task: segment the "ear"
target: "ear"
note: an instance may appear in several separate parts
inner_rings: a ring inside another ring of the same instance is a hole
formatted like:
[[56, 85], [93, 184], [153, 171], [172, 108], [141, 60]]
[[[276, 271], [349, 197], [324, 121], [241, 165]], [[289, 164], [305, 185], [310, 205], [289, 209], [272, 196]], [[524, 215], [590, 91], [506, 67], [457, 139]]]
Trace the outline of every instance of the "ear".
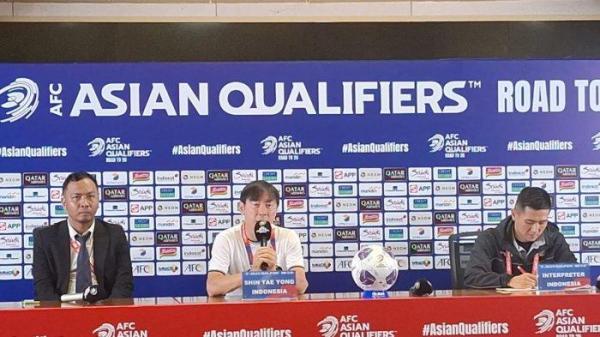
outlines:
[[517, 212], [514, 207], [512, 210], [511, 208], [511, 216], [513, 221], [515, 221], [515, 219], [517, 215]]
[[62, 203], [63, 207], [66, 207], [65, 202], [66, 204], [66, 199], [64, 193], [65, 192], [61, 193], [61, 205]]
[[244, 203], [240, 201], [239, 203], [238, 201], [238, 211], [241, 213], [243, 213], [245, 208], [245, 204]]

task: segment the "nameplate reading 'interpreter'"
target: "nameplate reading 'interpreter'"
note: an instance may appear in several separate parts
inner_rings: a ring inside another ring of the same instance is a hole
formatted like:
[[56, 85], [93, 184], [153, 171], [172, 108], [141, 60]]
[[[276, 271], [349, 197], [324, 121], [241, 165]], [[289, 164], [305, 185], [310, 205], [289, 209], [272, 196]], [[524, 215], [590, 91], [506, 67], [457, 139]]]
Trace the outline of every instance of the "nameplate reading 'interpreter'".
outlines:
[[538, 290], [564, 290], [578, 288], [590, 287], [590, 268], [588, 264], [541, 264], [538, 268]]

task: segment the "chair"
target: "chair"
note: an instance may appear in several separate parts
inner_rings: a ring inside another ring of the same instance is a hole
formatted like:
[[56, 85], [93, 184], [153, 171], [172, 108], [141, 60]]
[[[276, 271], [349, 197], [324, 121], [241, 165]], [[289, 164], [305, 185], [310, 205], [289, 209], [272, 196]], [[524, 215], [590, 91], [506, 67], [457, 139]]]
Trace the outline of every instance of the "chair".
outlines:
[[452, 288], [455, 289], [464, 289], [464, 273], [470, 259], [470, 253], [476, 239], [480, 232], [467, 232], [452, 234], [449, 238], [449, 246]]

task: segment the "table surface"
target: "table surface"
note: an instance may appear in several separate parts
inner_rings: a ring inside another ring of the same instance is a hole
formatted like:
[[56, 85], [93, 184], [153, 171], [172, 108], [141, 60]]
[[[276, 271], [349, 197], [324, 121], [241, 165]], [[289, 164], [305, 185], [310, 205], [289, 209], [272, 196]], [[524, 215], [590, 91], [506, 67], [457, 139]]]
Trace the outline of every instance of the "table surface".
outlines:
[[[361, 292], [349, 292], [347, 293], [320, 293], [304, 294], [292, 299], [243, 300], [240, 296], [196, 297], [156, 297], [121, 299], [107, 299], [92, 304], [81, 301], [75, 301], [63, 303], [54, 301], [28, 303], [24, 302], [0, 302], [0, 310], [12, 310], [38, 308], [100, 307], [113, 306], [152, 306], [156, 305], [209, 304], [221, 303], [232, 304], [255, 304], [259, 302], [285, 302], [326, 301], [353, 301], [361, 299]], [[431, 299], [477, 297], [537, 296], [567, 296], [587, 295], [600, 293], [596, 288], [574, 291], [543, 291], [529, 290], [515, 291], [508, 293], [501, 293], [493, 289], [479, 290], [437, 290], [431, 295], [420, 297], [411, 296], [408, 291], [390, 292], [388, 299], [376, 299], [380, 300], [417, 299]]]
[[20, 302], [0, 303], [0, 316], [3, 320], [0, 337], [36, 337], [127, 336], [137, 337], [158, 336], [199, 337], [243, 336], [268, 337], [372, 337], [501, 335], [511, 337], [535, 336], [542, 333], [552, 336], [585, 337], [600, 335], [600, 297], [593, 287], [584, 291], [566, 291], [554, 292], [522, 291], [505, 294], [490, 290], [442, 290], [425, 297], [410, 296], [408, 292], [391, 292], [389, 298], [377, 299], [362, 299], [359, 293], [323, 293], [307, 294], [291, 299], [244, 300], [239, 297], [166, 297], [105, 300], [94, 304], [47, 302], [27, 306]]

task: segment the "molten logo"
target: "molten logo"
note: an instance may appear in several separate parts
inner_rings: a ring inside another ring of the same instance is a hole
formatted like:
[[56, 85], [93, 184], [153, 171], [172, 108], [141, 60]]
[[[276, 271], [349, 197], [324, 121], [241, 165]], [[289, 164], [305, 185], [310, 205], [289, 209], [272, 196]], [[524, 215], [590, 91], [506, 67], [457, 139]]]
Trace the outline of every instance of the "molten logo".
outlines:
[[554, 314], [552, 311], [548, 310], [544, 310], [539, 313], [532, 318], [536, 321], [536, 325], [538, 329], [535, 334], [541, 334], [551, 330], [554, 325]]
[[338, 319], [332, 316], [328, 316], [318, 323], [317, 324], [320, 330], [319, 331], [323, 337], [333, 337], [338, 331], [339, 326]]
[[3, 119], [0, 119], [0, 123], [9, 122], [14, 122], [20, 119], [28, 119], [35, 111], [39, 103], [39, 90], [37, 84], [30, 80], [25, 78], [17, 78], [16, 80], [3, 88], [0, 89], [0, 96], [1, 98], [5, 93], [6, 99], [3, 103], [0, 97], [0, 105], [2, 111], [7, 117]]

